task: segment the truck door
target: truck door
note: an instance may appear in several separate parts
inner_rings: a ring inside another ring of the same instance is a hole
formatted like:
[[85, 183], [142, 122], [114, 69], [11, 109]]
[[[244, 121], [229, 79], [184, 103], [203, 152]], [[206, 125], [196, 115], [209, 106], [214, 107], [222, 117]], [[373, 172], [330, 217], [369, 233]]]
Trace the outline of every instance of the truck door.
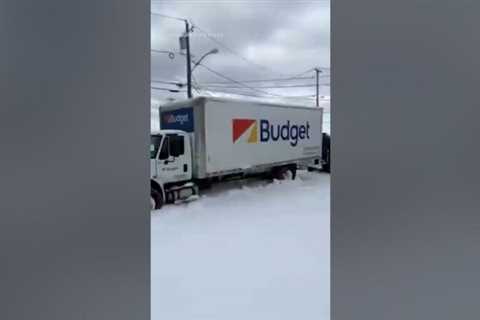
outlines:
[[191, 161], [190, 150], [187, 136], [180, 134], [167, 134], [164, 139], [162, 145], [158, 158], [159, 164], [158, 168], [159, 170], [159, 174], [166, 183], [171, 182], [186, 181], [191, 179]]
[[162, 135], [156, 134], [155, 135], [151, 135], [150, 154], [150, 177], [153, 178], [157, 178], [158, 174], [158, 156], [159, 150], [161, 146], [162, 140], [163, 139]]

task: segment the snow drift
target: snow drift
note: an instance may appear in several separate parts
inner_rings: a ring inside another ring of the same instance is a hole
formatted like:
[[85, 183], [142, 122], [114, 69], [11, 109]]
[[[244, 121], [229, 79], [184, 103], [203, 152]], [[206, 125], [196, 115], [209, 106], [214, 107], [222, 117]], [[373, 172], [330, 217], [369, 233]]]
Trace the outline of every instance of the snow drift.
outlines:
[[329, 319], [330, 261], [330, 214], [329, 175], [301, 171], [297, 180], [270, 183], [254, 180], [218, 185], [204, 194], [199, 200], [186, 204], [165, 206], [162, 210], [152, 213], [151, 228], [151, 304], [153, 320], [187, 320], [191, 319], [234, 320]]

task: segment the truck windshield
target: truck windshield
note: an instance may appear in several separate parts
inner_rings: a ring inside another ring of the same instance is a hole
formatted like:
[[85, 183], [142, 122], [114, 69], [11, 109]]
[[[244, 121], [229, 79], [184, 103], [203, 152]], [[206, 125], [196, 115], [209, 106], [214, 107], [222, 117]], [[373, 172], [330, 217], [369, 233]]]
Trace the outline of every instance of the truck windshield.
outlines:
[[151, 135], [150, 153], [150, 157], [151, 159], [155, 159], [159, 149], [162, 139], [162, 135]]

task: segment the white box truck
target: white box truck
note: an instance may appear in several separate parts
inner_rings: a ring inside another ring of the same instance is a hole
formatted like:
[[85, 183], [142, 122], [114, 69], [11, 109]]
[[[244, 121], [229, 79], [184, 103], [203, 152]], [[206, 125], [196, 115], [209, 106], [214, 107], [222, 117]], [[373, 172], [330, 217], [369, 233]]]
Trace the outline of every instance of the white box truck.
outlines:
[[259, 174], [264, 174], [277, 179], [295, 178], [297, 168], [304, 168], [313, 163], [320, 163], [322, 154], [322, 108], [284, 105], [210, 97], [197, 97], [192, 99], [161, 105], [159, 110], [160, 122], [160, 130], [152, 132], [150, 149], [151, 173], [151, 194], [152, 208], [159, 209], [163, 204], [187, 199], [198, 194], [200, 186], [207, 185], [213, 182], [235, 177], [242, 177]]

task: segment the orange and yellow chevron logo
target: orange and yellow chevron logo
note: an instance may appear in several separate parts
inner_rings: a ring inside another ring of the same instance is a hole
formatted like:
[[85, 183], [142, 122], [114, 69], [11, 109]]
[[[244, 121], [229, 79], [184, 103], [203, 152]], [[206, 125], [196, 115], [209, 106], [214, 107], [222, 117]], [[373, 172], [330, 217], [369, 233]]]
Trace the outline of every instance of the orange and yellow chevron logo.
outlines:
[[249, 136], [247, 142], [250, 143], [257, 143], [258, 141], [258, 130], [257, 121], [254, 119], [232, 119], [232, 133], [233, 143], [234, 143], [251, 128]]

